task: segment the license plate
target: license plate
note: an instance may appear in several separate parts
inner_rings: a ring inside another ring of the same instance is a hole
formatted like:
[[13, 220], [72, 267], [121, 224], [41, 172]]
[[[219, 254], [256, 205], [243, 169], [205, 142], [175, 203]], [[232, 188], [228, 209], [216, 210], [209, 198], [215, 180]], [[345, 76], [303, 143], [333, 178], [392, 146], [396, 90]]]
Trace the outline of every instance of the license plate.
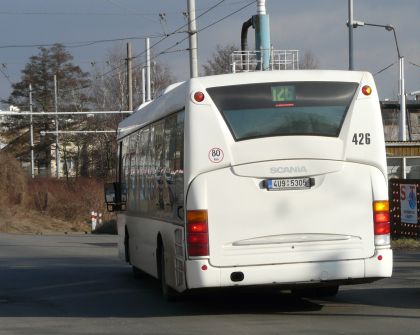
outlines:
[[311, 183], [310, 178], [286, 178], [284, 179], [274, 179], [266, 180], [266, 186], [269, 191], [295, 190], [306, 189], [310, 188], [311, 187]]

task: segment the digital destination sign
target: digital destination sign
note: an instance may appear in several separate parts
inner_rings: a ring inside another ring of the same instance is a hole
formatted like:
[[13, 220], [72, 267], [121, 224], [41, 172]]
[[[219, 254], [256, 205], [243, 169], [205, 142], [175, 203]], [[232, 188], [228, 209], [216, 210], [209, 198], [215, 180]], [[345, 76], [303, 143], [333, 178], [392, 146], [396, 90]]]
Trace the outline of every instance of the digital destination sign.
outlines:
[[272, 86], [271, 88], [272, 98], [272, 102], [278, 102], [295, 101], [296, 97], [295, 92], [295, 86], [288, 85], [286, 86]]

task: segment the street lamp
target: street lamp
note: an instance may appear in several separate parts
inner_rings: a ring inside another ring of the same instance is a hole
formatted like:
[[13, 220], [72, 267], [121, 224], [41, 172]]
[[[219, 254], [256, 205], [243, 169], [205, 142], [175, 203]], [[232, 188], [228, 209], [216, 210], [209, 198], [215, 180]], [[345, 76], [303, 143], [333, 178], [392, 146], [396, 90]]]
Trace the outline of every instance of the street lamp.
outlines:
[[385, 28], [388, 31], [392, 31], [394, 35], [395, 42], [399, 61], [399, 85], [400, 107], [400, 111], [399, 134], [399, 141], [407, 141], [406, 128], [406, 102], [405, 89], [404, 66], [404, 57], [400, 53], [400, 51], [397, 39], [395, 28], [391, 25], [385, 25], [375, 24], [358, 21], [352, 21], [352, 27], [355, 28], [363, 26], [369, 26]]
[[414, 96], [415, 96], [415, 100], [420, 100], [420, 91], [415, 91], [410, 93], [407, 95]]

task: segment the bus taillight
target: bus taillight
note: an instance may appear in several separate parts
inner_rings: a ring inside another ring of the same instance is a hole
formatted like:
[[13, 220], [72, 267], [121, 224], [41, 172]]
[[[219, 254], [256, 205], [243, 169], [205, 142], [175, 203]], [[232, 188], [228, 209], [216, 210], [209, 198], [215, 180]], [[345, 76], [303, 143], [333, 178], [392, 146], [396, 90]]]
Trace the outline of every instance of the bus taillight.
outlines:
[[373, 204], [374, 231], [375, 237], [375, 245], [386, 245], [390, 244], [390, 224], [389, 205], [389, 201], [375, 201]]
[[207, 210], [191, 210], [187, 212], [187, 240], [188, 256], [209, 256], [208, 226], [208, 214]]
[[367, 96], [371, 95], [372, 91], [372, 88], [370, 86], [366, 85], [362, 87], [362, 93]]

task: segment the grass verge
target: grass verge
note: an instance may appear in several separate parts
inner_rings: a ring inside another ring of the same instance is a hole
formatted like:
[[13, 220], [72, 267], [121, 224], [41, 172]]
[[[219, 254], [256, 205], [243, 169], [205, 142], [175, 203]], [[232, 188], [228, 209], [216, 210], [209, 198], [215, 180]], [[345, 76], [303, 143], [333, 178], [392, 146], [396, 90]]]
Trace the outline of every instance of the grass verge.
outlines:
[[395, 250], [420, 250], [420, 240], [413, 239], [409, 238], [396, 238], [392, 239], [392, 248]]

